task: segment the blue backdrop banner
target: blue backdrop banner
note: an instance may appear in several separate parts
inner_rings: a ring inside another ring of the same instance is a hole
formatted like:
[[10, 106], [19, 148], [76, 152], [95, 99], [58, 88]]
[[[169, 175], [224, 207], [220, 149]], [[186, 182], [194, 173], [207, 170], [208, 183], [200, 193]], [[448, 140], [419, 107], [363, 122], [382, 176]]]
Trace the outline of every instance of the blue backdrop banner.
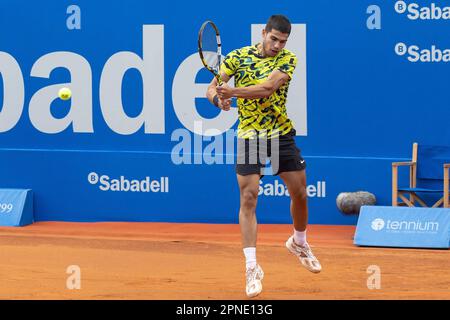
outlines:
[[[36, 199], [35, 220], [92, 221], [178, 221], [235, 223], [238, 219], [239, 194], [234, 169], [238, 110], [221, 111], [205, 100], [205, 92], [212, 75], [203, 68], [197, 52], [198, 31], [204, 20], [213, 20], [220, 29], [224, 55], [237, 48], [261, 41], [262, 28], [271, 14], [286, 14], [292, 22], [292, 32], [286, 46], [298, 56], [298, 62], [289, 90], [287, 109], [297, 131], [296, 141], [307, 163], [307, 179], [311, 224], [356, 224], [357, 216], [343, 216], [336, 207], [336, 197], [341, 192], [368, 191], [375, 194], [379, 205], [390, 205], [391, 162], [409, 159], [413, 141], [430, 145], [449, 145], [450, 137], [448, 94], [450, 67], [449, 8], [442, 3], [383, 1], [375, 5], [369, 0], [263, 1], [232, 5], [232, 12], [213, 10], [200, 1], [84, 0], [73, 1], [53, 0], [28, 1], [25, 10], [21, 1], [1, 0], [0, 8], [0, 188], [32, 188]], [[265, 176], [261, 183], [257, 214], [260, 223], [290, 223], [289, 197], [280, 177]], [[72, 98], [64, 101], [58, 98], [58, 91], [64, 87], [71, 88]]]

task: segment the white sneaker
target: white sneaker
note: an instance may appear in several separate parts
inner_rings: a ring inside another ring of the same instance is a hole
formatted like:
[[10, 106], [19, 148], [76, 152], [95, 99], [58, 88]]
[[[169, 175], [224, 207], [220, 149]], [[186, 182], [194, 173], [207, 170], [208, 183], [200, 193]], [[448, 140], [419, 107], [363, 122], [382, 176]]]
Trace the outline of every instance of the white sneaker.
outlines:
[[303, 246], [297, 245], [294, 241], [294, 237], [292, 236], [286, 241], [286, 246], [289, 251], [298, 257], [301, 263], [305, 268], [314, 273], [318, 273], [322, 270], [322, 266], [318, 260], [314, 255], [311, 250], [311, 249], [307, 243]]
[[256, 267], [252, 268], [248, 268], [246, 271], [246, 293], [249, 298], [255, 297], [256, 296], [260, 294], [262, 290], [262, 280], [264, 276], [264, 273], [261, 267], [257, 264]]

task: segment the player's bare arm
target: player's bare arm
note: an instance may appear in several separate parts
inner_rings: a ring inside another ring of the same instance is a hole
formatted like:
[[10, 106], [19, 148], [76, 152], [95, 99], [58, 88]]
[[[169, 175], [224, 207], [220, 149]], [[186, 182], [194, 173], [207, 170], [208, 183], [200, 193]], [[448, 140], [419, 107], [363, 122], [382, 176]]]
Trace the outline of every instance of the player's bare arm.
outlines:
[[277, 90], [285, 83], [289, 80], [289, 76], [285, 73], [279, 70], [275, 70], [268, 76], [267, 80], [262, 83], [255, 85], [244, 87], [233, 88], [225, 84], [221, 86], [216, 88], [217, 93], [219, 98], [224, 99], [229, 99], [232, 97], [253, 99], [262, 98], [266, 98], [270, 96]]
[[[215, 104], [214, 99], [214, 98], [217, 94], [218, 98], [217, 104], [220, 109], [227, 111], [230, 109], [231, 104], [231, 100], [228, 98], [220, 98], [220, 97], [217, 92], [218, 84], [217, 78], [213, 78], [207, 89], [206, 96], [210, 102], [210, 103]], [[230, 78], [226, 73], [222, 72], [221, 73], [220, 75], [224, 86], [230, 79]], [[229, 87], [228, 84], [227, 87]]]

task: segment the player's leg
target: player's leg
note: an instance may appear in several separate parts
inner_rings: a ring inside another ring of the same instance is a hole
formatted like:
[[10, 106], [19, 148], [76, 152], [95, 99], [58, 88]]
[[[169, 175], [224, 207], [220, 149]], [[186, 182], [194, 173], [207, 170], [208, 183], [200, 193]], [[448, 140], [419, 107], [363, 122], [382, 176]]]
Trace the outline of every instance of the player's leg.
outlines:
[[288, 188], [291, 200], [290, 204], [290, 208], [292, 219], [293, 219], [294, 229], [300, 232], [305, 232], [307, 227], [308, 219], [308, 209], [306, 187], [306, 174], [304, 169], [300, 171], [293, 171], [283, 172], [279, 174], [280, 178], [281, 178]]
[[259, 183], [261, 176], [261, 169], [262, 165], [258, 156], [259, 144], [259, 139], [246, 139], [238, 138], [237, 155], [236, 171], [240, 194], [240, 201], [239, 220], [241, 231], [242, 242], [243, 248], [252, 248], [256, 247], [257, 226], [256, 213], [256, 208], [259, 189]]
[[257, 233], [257, 228], [256, 209], [259, 186], [260, 174], [254, 174], [244, 175], [237, 174], [237, 178], [240, 192], [240, 199], [239, 222], [241, 230], [241, 235], [243, 248], [256, 247]]
[[275, 150], [274, 156], [278, 156], [278, 171], [279, 175], [286, 185], [290, 194], [291, 202], [290, 206], [294, 227], [293, 235], [287, 240], [286, 245], [289, 251], [297, 256], [304, 267], [310, 271], [315, 273], [320, 272], [322, 267], [317, 259], [313, 254], [306, 240], [306, 232], [308, 221], [308, 203], [306, 188], [306, 165], [305, 160], [301, 157], [299, 148], [297, 148], [294, 138], [295, 136], [295, 129], [285, 135], [279, 137], [279, 151]]
[[258, 295], [262, 290], [262, 281], [264, 274], [261, 268], [257, 263], [256, 256], [257, 228], [256, 210], [261, 168], [257, 155], [258, 149], [258, 140], [238, 139], [238, 154], [236, 168], [237, 177], [240, 193], [240, 200], [239, 221], [241, 232], [242, 243], [246, 264], [246, 293], [248, 297], [253, 297]]
[[264, 274], [261, 268], [257, 263], [256, 256], [257, 226], [256, 209], [259, 186], [260, 174], [255, 174], [243, 175], [237, 174], [237, 178], [240, 191], [240, 200], [239, 221], [241, 232], [242, 244], [244, 253], [246, 260], [246, 293], [248, 297], [253, 297], [258, 295], [262, 290], [262, 281]]
[[[294, 226], [294, 229], [304, 234], [306, 230], [308, 219], [308, 210], [306, 188], [306, 172], [305, 174], [306, 163], [300, 154], [300, 150], [296, 145], [294, 138], [296, 133], [295, 130], [291, 130], [290, 132], [270, 140], [270, 150], [272, 166], [276, 172], [284, 182], [288, 188], [291, 200], [290, 208]], [[299, 239], [301, 245], [305, 242], [303, 239]]]
[[[291, 214], [293, 219], [294, 229], [294, 234], [290, 237], [286, 243], [286, 247], [299, 258], [302, 265], [310, 271], [316, 273], [320, 272], [322, 268], [320, 263], [313, 253], [306, 239], [306, 233], [308, 218], [308, 211], [306, 187], [306, 174], [304, 168], [303, 170], [289, 171], [280, 173], [280, 176], [288, 188], [291, 199]], [[280, 167], [281, 171], [284, 168]]]

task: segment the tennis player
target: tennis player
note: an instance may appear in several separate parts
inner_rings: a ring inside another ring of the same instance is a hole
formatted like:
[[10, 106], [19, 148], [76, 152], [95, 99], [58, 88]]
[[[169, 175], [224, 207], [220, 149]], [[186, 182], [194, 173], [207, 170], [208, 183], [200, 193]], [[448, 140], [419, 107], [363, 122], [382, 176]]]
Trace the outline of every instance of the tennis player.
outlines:
[[[306, 188], [305, 160], [301, 156], [294, 139], [296, 133], [291, 120], [287, 117], [286, 104], [289, 85], [297, 62], [297, 56], [285, 48], [291, 29], [290, 21], [284, 15], [272, 15], [262, 31], [262, 41], [256, 45], [236, 49], [227, 55], [222, 64], [220, 72], [224, 84], [220, 86], [215, 78], [208, 87], [206, 95], [210, 102], [223, 110], [230, 110], [230, 98], [237, 97], [239, 118], [238, 133], [238, 152], [236, 168], [237, 178], [240, 190], [240, 203], [239, 220], [243, 247], [246, 263], [246, 293], [248, 297], [254, 297], [261, 293], [264, 273], [256, 258], [257, 227], [256, 210], [260, 179], [263, 175], [267, 156], [272, 164], [273, 174], [279, 175], [288, 188], [291, 200], [290, 208], [294, 229], [293, 233], [286, 242], [286, 248], [297, 257], [305, 268], [314, 273], [321, 272], [322, 266], [314, 255], [306, 239], [308, 212]], [[233, 75], [235, 84], [234, 88], [226, 84]]]

